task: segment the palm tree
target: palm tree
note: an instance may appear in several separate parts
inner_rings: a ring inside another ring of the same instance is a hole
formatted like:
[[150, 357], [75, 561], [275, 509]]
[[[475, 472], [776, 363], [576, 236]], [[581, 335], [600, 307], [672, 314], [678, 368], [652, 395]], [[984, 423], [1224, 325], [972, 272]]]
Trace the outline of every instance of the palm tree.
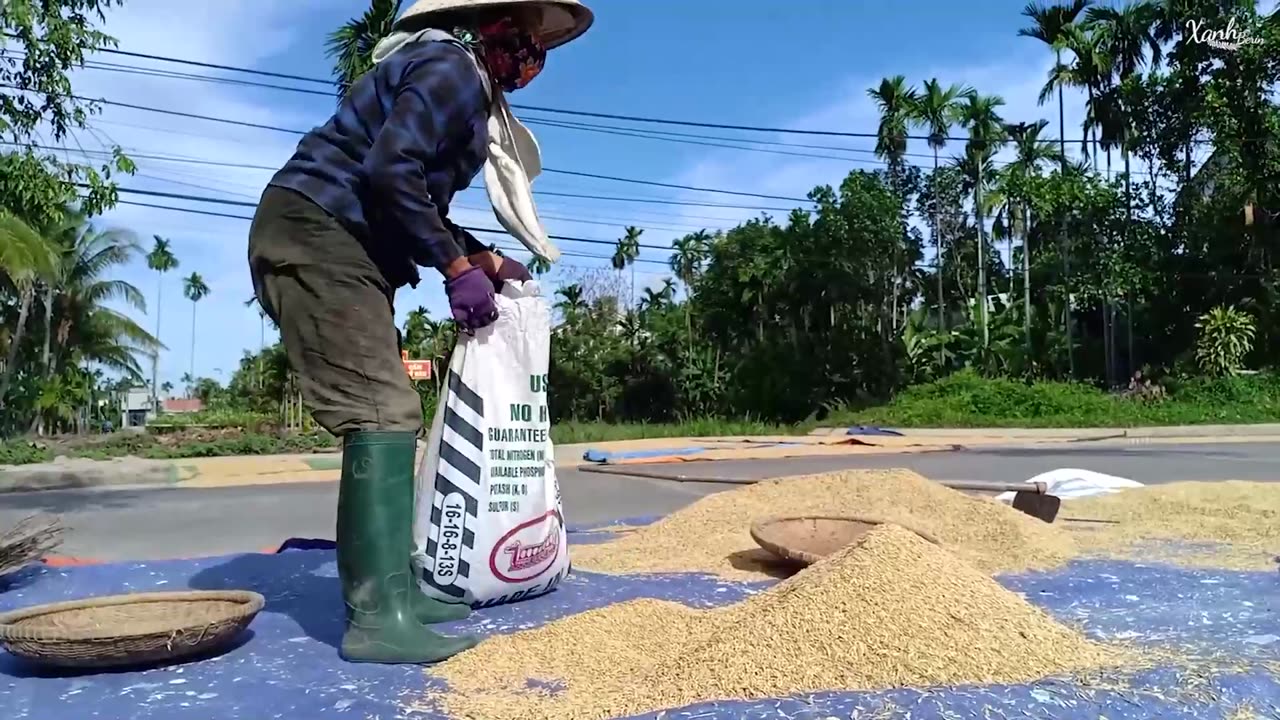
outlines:
[[1014, 144], [1017, 153], [1015, 158], [1004, 170], [1004, 174], [1009, 183], [1010, 210], [1009, 215], [1011, 229], [1009, 255], [1012, 263], [1012, 239], [1015, 234], [1022, 236], [1022, 257], [1024, 332], [1029, 354], [1031, 350], [1031, 303], [1030, 280], [1030, 199], [1028, 182], [1031, 177], [1038, 176], [1044, 163], [1058, 159], [1058, 151], [1051, 142], [1040, 139], [1040, 135], [1049, 126], [1049, 121], [1041, 119], [1035, 123], [1019, 123], [1007, 125], [1006, 132]]
[[196, 304], [210, 293], [210, 289], [199, 273], [194, 272], [184, 280], [184, 296], [192, 302], [192, 324], [190, 370], [190, 375], [194, 376], [194, 365], [196, 342]]
[[53, 321], [55, 294], [62, 288], [69, 270], [67, 252], [74, 247], [78, 234], [89, 229], [88, 218], [76, 208], [66, 207], [48, 225], [42, 234], [49, 239], [59, 254], [59, 261], [54, 267], [53, 272], [46, 276], [42, 282], [45, 291], [43, 300], [44, 312], [44, 335], [41, 362], [43, 377], [46, 382], [52, 380], [54, 374], [53, 369], [52, 345], [54, 332]]
[[554, 305], [566, 320], [577, 316], [588, 309], [583, 287], [579, 284], [573, 283], [560, 288], [555, 292], [561, 299]]
[[[936, 78], [925, 81], [923, 93], [918, 96], [911, 113], [912, 120], [926, 129], [928, 134], [928, 145], [932, 149], [934, 161], [933, 172], [936, 179], [939, 167], [939, 153], [945, 147], [951, 128], [959, 120], [961, 98], [973, 92], [972, 88], [954, 84], [945, 89]], [[942, 267], [942, 242], [941, 225], [938, 213], [940, 204], [935, 197], [932, 218], [932, 231], [935, 247], [935, 261], [937, 269], [939, 332], [945, 332], [947, 323]], [[940, 346], [940, 358], [944, 351]]]
[[974, 92], [966, 96], [966, 102], [961, 109], [961, 124], [969, 131], [969, 140], [966, 146], [966, 156], [974, 165], [974, 200], [978, 240], [978, 293], [979, 311], [984, 347], [989, 343], [989, 331], [987, 319], [987, 310], [985, 229], [983, 218], [983, 195], [984, 175], [993, 155], [1005, 141], [1004, 124], [996, 109], [1005, 103], [1000, 96], [985, 96]]
[[533, 255], [529, 263], [528, 268], [533, 275], [540, 277], [549, 272], [551, 268], [551, 264], [549, 260], [537, 255]]
[[389, 34], [400, 11], [403, 0], [371, 0], [369, 8], [360, 16], [349, 20], [341, 27], [330, 33], [326, 41], [326, 55], [333, 59], [335, 80], [339, 98], [345, 97], [351, 86], [373, 66], [372, 52], [377, 43]]
[[[1018, 35], [1037, 39], [1049, 46], [1055, 53], [1055, 65], [1039, 100], [1042, 106], [1056, 90], [1059, 112], [1059, 144], [1063, 175], [1068, 172], [1068, 159], [1066, 147], [1065, 117], [1063, 87], [1058, 69], [1062, 67], [1062, 53], [1066, 48], [1070, 30], [1083, 11], [1092, 4], [1092, 0], [1071, 0], [1059, 5], [1046, 6], [1036, 2], [1029, 3], [1021, 13], [1034, 23], [1029, 27], [1018, 30]], [[1064, 226], [1060, 232], [1061, 253], [1063, 258], [1064, 316], [1068, 353], [1068, 364], [1071, 377], [1075, 374], [1073, 333], [1070, 300], [1070, 248], [1063, 218]]]
[[120, 302], [140, 312], [147, 311], [143, 293], [130, 283], [105, 277], [114, 268], [130, 264], [143, 251], [130, 232], [117, 230], [101, 230], [88, 226], [75, 235], [75, 244], [66, 252], [63, 285], [58, 304], [59, 317], [55, 339], [68, 364], [93, 363], [136, 380], [143, 379], [137, 355], [154, 355], [163, 347], [156, 338], [123, 313], [105, 306], [108, 302]]
[[[152, 250], [146, 256], [148, 267], [157, 272], [157, 305], [156, 332], [155, 336], [158, 341], [161, 337], [160, 327], [162, 302], [163, 274], [175, 269], [179, 266], [179, 262], [172, 250], [170, 241], [155, 234]], [[156, 391], [158, 379], [158, 350], [152, 358], [152, 379], [151, 383], [153, 402], [156, 398]]]
[[669, 259], [669, 267], [684, 286], [686, 294], [685, 311], [688, 342], [693, 343], [691, 300], [694, 286], [701, 274], [710, 252], [711, 237], [704, 229], [682, 237], [673, 242], [673, 253]]
[[258, 365], [257, 377], [259, 390], [263, 385], [264, 372], [265, 338], [265, 327], [269, 322], [274, 329], [278, 330], [278, 327], [273, 319], [270, 318], [259, 302], [255, 295], [242, 303], [246, 307], [257, 306], [257, 311], [260, 321], [260, 341], [259, 352], [257, 353]]
[[883, 78], [879, 86], [867, 90], [868, 96], [876, 103], [880, 116], [875, 153], [887, 162], [891, 172], [896, 178], [900, 173], [908, 142], [908, 126], [913, 119], [918, 102], [918, 92], [908, 85], [905, 77], [900, 74], [891, 78]]
[[1023, 16], [1031, 20], [1033, 24], [1018, 31], [1019, 36], [1035, 38], [1049, 46], [1055, 52], [1055, 68], [1051, 71], [1049, 81], [1040, 95], [1041, 105], [1056, 91], [1058, 100], [1060, 125], [1060, 150], [1065, 162], [1066, 152], [1065, 114], [1063, 92], [1063, 85], [1055, 71], [1062, 65], [1062, 52], [1067, 49], [1071, 30], [1078, 17], [1092, 4], [1092, 0], [1072, 0], [1064, 4], [1047, 6], [1037, 2], [1029, 3], [1022, 12]]
[[[1112, 63], [1111, 71], [1120, 82], [1106, 89], [1099, 104], [1104, 118], [1103, 129], [1110, 164], [1110, 146], [1117, 142], [1121, 150], [1124, 166], [1127, 221], [1125, 228], [1125, 240], [1127, 245], [1133, 218], [1131, 171], [1131, 119], [1123, 101], [1124, 94], [1121, 90], [1149, 62], [1153, 67], [1159, 64], [1162, 52], [1161, 43], [1157, 36], [1161, 12], [1154, 3], [1143, 0], [1118, 9], [1110, 7], [1090, 7], [1087, 13], [1086, 25], [1097, 39], [1101, 54]], [[1133, 340], [1132, 319], [1128, 318], [1128, 357], [1131, 364], [1133, 355]], [[1110, 341], [1114, 357], [1114, 340]]]
[[16, 328], [11, 334], [3, 368], [0, 372], [0, 404], [4, 403], [16, 366], [16, 360], [25, 332], [38, 278], [52, 276], [58, 264], [58, 256], [55, 246], [46, 238], [18, 217], [7, 213], [0, 213], [0, 274], [16, 289], [21, 301]]
[[[908, 144], [908, 126], [912, 120], [919, 94], [914, 87], [909, 86], [904, 76], [899, 75], [889, 78], [883, 78], [880, 85], [867, 91], [869, 97], [875, 102], [880, 114], [875, 154], [885, 160], [888, 166], [891, 183], [901, 202], [900, 213], [904, 218], [905, 228], [906, 202], [906, 192], [904, 186], [903, 160]], [[892, 324], [896, 329], [900, 288], [903, 281], [900, 258], [901, 250], [897, 249], [895, 253], [891, 295], [891, 310]]]
[[635, 301], [635, 269], [634, 265], [638, 257], [640, 250], [639, 240], [644, 231], [634, 226], [625, 227], [625, 235], [617, 241], [614, 254], [611, 259], [612, 267], [620, 272], [627, 267], [631, 267], [631, 284], [628, 305], [633, 305]]
[[682, 237], [673, 242], [673, 252], [668, 263], [671, 270], [685, 286], [687, 293], [691, 292], [693, 285], [700, 275], [708, 254], [710, 243], [710, 237], [706, 230], [700, 230]]

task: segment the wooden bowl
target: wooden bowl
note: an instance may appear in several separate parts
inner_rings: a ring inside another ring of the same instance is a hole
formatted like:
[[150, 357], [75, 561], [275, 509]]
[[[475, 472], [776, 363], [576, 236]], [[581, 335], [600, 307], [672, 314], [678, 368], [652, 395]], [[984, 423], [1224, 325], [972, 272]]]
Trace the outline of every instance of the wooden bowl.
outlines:
[[67, 668], [102, 668], [136, 666], [178, 660], [219, 650], [233, 643], [263, 608], [266, 600], [258, 593], [238, 591], [195, 591], [120, 595], [41, 605], [0, 615], [0, 643], [14, 655], [38, 664]]
[[894, 524], [904, 528], [937, 545], [942, 544], [936, 537], [922, 530], [877, 518], [858, 516], [798, 516], [794, 517], [772, 517], [756, 521], [750, 528], [751, 537], [763, 548], [788, 563], [808, 566], [852, 544], [860, 542], [869, 531], [882, 524]]

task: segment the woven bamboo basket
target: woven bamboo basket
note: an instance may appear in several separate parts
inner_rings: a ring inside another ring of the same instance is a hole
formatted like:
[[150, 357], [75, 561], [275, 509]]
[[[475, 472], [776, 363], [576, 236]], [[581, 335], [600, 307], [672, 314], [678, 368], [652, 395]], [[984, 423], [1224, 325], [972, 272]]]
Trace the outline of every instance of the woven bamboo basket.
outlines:
[[[877, 526], [890, 522], [879, 518], [860, 516], [798, 516], [764, 518], [753, 523], [750, 529], [751, 537], [763, 548], [786, 562], [804, 566], [810, 565], [852, 544], [860, 542], [865, 535]], [[894, 522], [891, 523], [915, 533], [930, 542], [938, 545], [942, 544], [937, 538], [925, 531]]]
[[56, 667], [90, 669], [147, 665], [184, 659], [217, 651], [232, 643], [264, 607], [266, 601], [260, 594], [244, 591], [183, 592], [133, 594], [95, 598], [41, 605], [0, 615], [0, 644], [14, 655], [38, 664]]

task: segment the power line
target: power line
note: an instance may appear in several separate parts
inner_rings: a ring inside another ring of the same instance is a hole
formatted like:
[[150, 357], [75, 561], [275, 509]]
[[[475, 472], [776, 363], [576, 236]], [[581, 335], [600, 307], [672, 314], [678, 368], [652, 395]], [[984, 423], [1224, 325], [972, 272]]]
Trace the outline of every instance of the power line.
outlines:
[[[789, 213], [799, 208], [794, 208], [717, 203], [693, 201], [682, 201], [660, 198], [624, 196], [608, 196], [544, 190], [534, 190], [535, 195], [573, 198], [606, 201], [696, 207], [748, 210]], [[13, 143], [6, 144], [34, 147], [29, 145]], [[161, 111], [175, 114], [178, 111]], [[726, 217], [719, 220], [731, 220]]]
[[[571, 110], [534, 105], [517, 104], [513, 101], [512, 108], [519, 110], [529, 110], [560, 115], [576, 115], [576, 117], [615, 120], [626, 122], [715, 129], [728, 129], [732, 131], [770, 133], [774, 135], [799, 135], [821, 137], [849, 137], [864, 140], [876, 140], [877, 133], [867, 132], [832, 131], [828, 129], [807, 129], [752, 126], [740, 126], [736, 124], [699, 122], [695, 120], [683, 120], [611, 113], [599, 113], [587, 110]], [[174, 58], [168, 56], [117, 50], [112, 47], [101, 47], [100, 52], [137, 58], [237, 73], [314, 83], [331, 88], [338, 84], [331, 79], [317, 78], [285, 73], [275, 73], [263, 70]], [[314, 94], [318, 92], [296, 87], [272, 86], [277, 90], [286, 90]], [[968, 141], [969, 137], [944, 137], [948, 141]], [[929, 136], [917, 136], [909, 135], [907, 140], [929, 140]], [[1046, 138], [1045, 142], [1057, 142], [1060, 138]]]
[[[241, 220], [251, 222], [254, 218], [246, 216], [192, 208], [188, 208], [129, 200], [120, 200], [119, 204], [207, 216]], [[610, 256], [570, 251], [562, 251], [561, 256], [603, 260], [608, 260]], [[637, 258], [635, 262], [640, 262], [665, 266], [669, 264], [664, 261], [641, 258]], [[582, 242], [596, 242], [610, 244], [605, 241], [565, 238], [557, 236], [550, 236], [554, 239]], [[463, 228], [473, 232], [481, 232], [505, 234], [504, 231], [479, 228]], [[527, 252], [525, 248], [516, 246], [498, 245], [501, 250]], [[642, 244], [641, 247], [656, 247]], [[671, 250], [671, 248], [658, 248], [660, 249]]]
[[[629, 225], [641, 226], [645, 229], [675, 232], [685, 232], [703, 229], [724, 229], [722, 228], [708, 228], [704, 226], [688, 225], [679, 226], [660, 224], [642, 220], [619, 219], [609, 222], [602, 220], [593, 220], [540, 212], [539, 216], [546, 219], [620, 229]], [[207, 191], [227, 194], [245, 198], [252, 198], [248, 194], [223, 188], [144, 173], [135, 173], [135, 177], [144, 178]], [[491, 208], [452, 202], [451, 207], [483, 212]], [[247, 188], [247, 185], [240, 185]]]
[[[883, 158], [863, 159], [739, 145], [729, 143], [822, 149], [837, 152], [864, 153], [875, 154], [874, 150], [836, 146], [778, 142], [651, 130], [647, 129], [552, 120], [540, 118], [524, 118], [525, 122], [533, 125], [690, 145], [796, 157], [812, 158], [836, 162], [858, 163], [878, 166], [888, 164]], [[202, 81], [220, 84], [239, 85], [330, 96], [331, 93], [263, 83], [102, 63], [88, 62], [85, 66], [90, 69], [101, 69], [145, 76]], [[593, 176], [602, 179], [699, 191], [802, 202], [813, 202], [805, 199], [713, 189], [666, 185], [651, 181], [603, 176]], [[931, 154], [903, 152], [902, 157], [934, 158]], [[932, 140], [931, 136], [903, 135], [904, 140]], [[302, 134], [302, 131], [250, 125], [252, 127]], [[545, 168], [545, 172], [591, 176], [581, 173]], [[942, 137], [946, 141], [967, 142], [969, 137]], [[876, 137], [874, 133], [857, 133], [855, 137], [872, 139]], [[991, 160], [991, 164], [1002, 166], [1013, 164], [1008, 161]], [[1051, 138], [1038, 141], [1046, 145], [1053, 145], [1058, 140]], [[200, 116], [200, 118], [218, 122], [227, 122], [223, 119]], [[918, 163], [906, 163], [929, 170], [930, 166]], [[1120, 173], [1109, 171], [1099, 172], [1112, 177]], [[558, 112], [571, 112], [536, 108], [535, 111]], [[160, 109], [149, 109], [153, 112], [167, 112]], [[105, 104], [114, 104], [110, 101], [96, 100]], [[1009, 140], [997, 144], [1006, 145]]]
[[[857, 161], [848, 158], [800, 152], [725, 144], [731, 142], [828, 150], [839, 152], [857, 152], [874, 154], [874, 150], [807, 144], [764, 141], [747, 138], [738, 138], [658, 131], [630, 127], [567, 122], [548, 119], [527, 117], [523, 120], [529, 124], [605, 134], [708, 147], [714, 147], [797, 157], [805, 157], [835, 161]], [[261, 88], [332, 97], [331, 92], [233, 79], [104, 63], [86, 62], [85, 67], [150, 77], [157, 77]], [[920, 153], [905, 153], [904, 156], [931, 157]]]
[[[120, 187], [116, 189], [120, 193], [225, 205], [238, 207], [255, 208], [259, 204], [255, 202], [198, 196], [185, 194]], [[558, 235], [548, 235], [549, 239], [561, 241], [605, 245], [612, 247], [616, 245], [615, 241]], [[507, 234], [505, 230], [500, 229], [459, 226], [463, 229], [472, 232]], [[664, 246], [640, 243], [639, 248], [667, 251], [673, 250], [670, 246]], [[252, 219], [239, 216], [233, 216], [242, 219]]]
[[[544, 167], [543, 172], [554, 174], [585, 177], [610, 181], [669, 188], [673, 189], [795, 202], [810, 203], [814, 201], [806, 199], [785, 196], [665, 183], [647, 180], [595, 174]], [[286, 128], [264, 124], [152, 107], [105, 99], [94, 99], [71, 95], [65, 97], [85, 102], [96, 102], [107, 105], [142, 111], [225, 124], [297, 135], [306, 135], [308, 131]], [[8, 88], [24, 90], [15, 86], [3, 85]]]

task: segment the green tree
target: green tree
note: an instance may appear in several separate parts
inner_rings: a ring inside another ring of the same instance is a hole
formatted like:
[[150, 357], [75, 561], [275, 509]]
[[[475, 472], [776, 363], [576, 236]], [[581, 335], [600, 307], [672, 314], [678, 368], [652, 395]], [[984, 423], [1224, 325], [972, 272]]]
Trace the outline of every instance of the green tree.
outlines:
[[40, 277], [48, 278], [54, 274], [58, 265], [58, 255], [55, 245], [21, 219], [7, 213], [0, 212], [0, 274], [16, 290], [21, 302], [15, 327], [9, 334], [4, 366], [0, 374], [0, 404], [4, 404], [16, 367], [17, 357], [23, 341], [31, 307], [34, 300], [36, 282]]
[[[1029, 3], [1021, 14], [1032, 21], [1032, 25], [1019, 30], [1018, 35], [1038, 39], [1054, 51], [1055, 66], [1050, 72], [1048, 81], [1039, 95], [1039, 104], [1043, 105], [1056, 94], [1059, 112], [1059, 148], [1063, 174], [1067, 172], [1068, 155], [1066, 149], [1064, 89], [1067, 79], [1062, 58], [1063, 51], [1068, 49], [1075, 25], [1082, 13], [1092, 4], [1092, 0], [1073, 0], [1065, 3], [1047, 6], [1037, 2]], [[1073, 324], [1070, 312], [1070, 255], [1069, 238], [1066, 232], [1059, 230], [1060, 254], [1063, 262], [1064, 324], [1068, 345], [1072, 345]], [[1069, 351], [1069, 372], [1074, 376], [1074, 353]]]
[[197, 332], [196, 331], [196, 304], [211, 292], [200, 273], [194, 272], [184, 280], [184, 295], [192, 304], [192, 324], [190, 369], [188, 375], [194, 377], [194, 370]]
[[1005, 104], [1000, 96], [985, 96], [975, 92], [968, 95], [961, 111], [961, 123], [967, 130], [969, 134], [965, 155], [973, 170], [974, 203], [978, 236], [978, 311], [984, 347], [988, 341], [987, 276], [984, 217], [984, 184], [991, 181], [989, 166], [994, 154], [1006, 139], [1003, 120], [996, 109]]
[[330, 33], [326, 41], [326, 54], [333, 60], [333, 72], [339, 97], [344, 97], [355, 82], [373, 67], [372, 52], [377, 43], [389, 34], [400, 11], [404, 0], [371, 0], [369, 7], [362, 15], [351, 19], [337, 29]]
[[[1058, 151], [1052, 143], [1041, 139], [1040, 135], [1048, 126], [1048, 120], [1041, 120], [1035, 123], [1021, 123], [1007, 124], [1005, 129], [1016, 150], [1016, 159], [1005, 167], [1002, 176], [1005, 194], [1008, 199], [1006, 214], [1009, 243], [1009, 259], [1013, 262], [1013, 238], [1021, 239], [1022, 260], [1024, 337], [1029, 354], [1032, 350], [1031, 256], [1030, 241], [1030, 195], [1033, 189], [1032, 179], [1040, 174], [1041, 166], [1058, 159]], [[1013, 295], [1012, 273], [1010, 291], [1010, 303]]]
[[611, 259], [611, 266], [620, 272], [628, 267], [631, 267], [631, 278], [628, 305], [635, 305], [635, 263], [638, 258], [640, 250], [640, 238], [644, 231], [634, 226], [630, 226], [625, 229], [625, 235], [616, 242], [615, 251]]
[[551, 264], [549, 260], [537, 255], [533, 255], [528, 266], [531, 274], [537, 277], [541, 277], [551, 270]]
[[[179, 267], [179, 262], [172, 250], [172, 246], [170, 241], [155, 234], [152, 248], [146, 257], [148, 267], [157, 273], [156, 332], [155, 336], [158, 341], [161, 337], [161, 319], [163, 280], [164, 274]], [[151, 383], [153, 400], [155, 397], [158, 380], [158, 348], [152, 359], [152, 374]]]
[[60, 216], [62, 208], [79, 196], [85, 214], [94, 215], [114, 205], [117, 193], [112, 180], [116, 173], [131, 174], [135, 167], [117, 146], [112, 148], [110, 159], [97, 166], [69, 162], [51, 151], [37, 151], [36, 144], [59, 144], [88, 126], [88, 119], [99, 110], [99, 104], [73, 96], [69, 72], [82, 65], [86, 56], [101, 48], [115, 46], [115, 40], [96, 28], [93, 20], [104, 21], [105, 11], [120, 4], [120, 0], [6, 0], [0, 13], [0, 48], [18, 47], [22, 54], [5, 53], [0, 59], [0, 85], [19, 91], [0, 94], [0, 143], [22, 149], [0, 155], [0, 206], [36, 227]]
[[[952, 127], [961, 119], [961, 99], [974, 92], [972, 88], [956, 84], [945, 87], [935, 78], [924, 82], [923, 91], [917, 98], [911, 113], [914, 122], [924, 127], [928, 134], [928, 144], [933, 154], [933, 173], [936, 179], [939, 167], [939, 153], [945, 147]], [[944, 333], [947, 326], [946, 316], [947, 312], [942, 272], [943, 242], [942, 223], [939, 216], [941, 210], [940, 203], [935, 202], [930, 212], [931, 230], [935, 247], [935, 266], [938, 296], [938, 329]]]

